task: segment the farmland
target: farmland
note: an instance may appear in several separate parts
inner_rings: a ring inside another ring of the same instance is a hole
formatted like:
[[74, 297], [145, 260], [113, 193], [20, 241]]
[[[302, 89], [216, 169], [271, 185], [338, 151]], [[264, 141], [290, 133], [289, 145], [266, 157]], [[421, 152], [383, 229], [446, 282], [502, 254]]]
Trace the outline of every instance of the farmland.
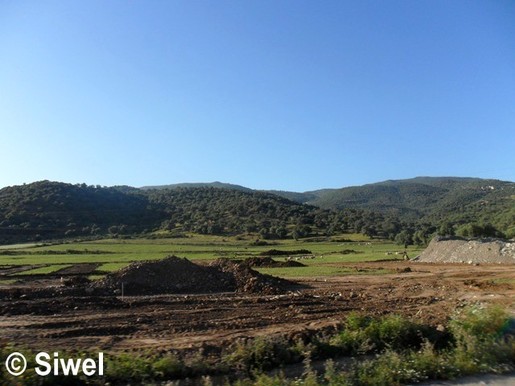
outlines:
[[[356, 234], [344, 234], [327, 238], [259, 242], [255, 236], [226, 237], [189, 234], [182, 238], [162, 238], [109, 239], [55, 244], [3, 247], [0, 251], [0, 324], [2, 328], [1, 341], [29, 350], [58, 350], [71, 353], [101, 350], [114, 360], [128, 355], [160, 361], [171, 355], [181, 363], [181, 371], [174, 373], [173, 377], [219, 373], [239, 377], [237, 367], [219, 367], [246, 344], [263, 339], [282, 339], [293, 345], [317, 341], [340, 331], [347, 318], [355, 312], [378, 318], [390, 315], [398, 315], [433, 329], [445, 326], [456, 309], [484, 302], [510, 307], [515, 296], [515, 268], [497, 265], [426, 264], [403, 260], [404, 247], [387, 241], [372, 239]], [[79, 277], [88, 277], [92, 283], [99, 282], [108, 274], [142, 260], [158, 261], [169, 255], [184, 256], [200, 267], [207, 266], [220, 257], [236, 262], [268, 255], [276, 262], [295, 262], [297, 266], [253, 267], [259, 272], [288, 279], [289, 288], [277, 294], [240, 292], [184, 293], [120, 296], [120, 292], [85, 293], [67, 283]], [[320, 359], [334, 354], [328, 345], [312, 354]], [[422, 250], [411, 246], [406, 251], [410, 258], [417, 256]], [[198, 360], [206, 365], [198, 369]]]
[[[302, 248], [309, 250], [314, 259], [301, 259], [307, 267], [300, 270], [292, 270], [274, 271], [281, 276], [311, 276], [330, 275], [338, 272], [335, 263], [368, 261], [401, 258], [402, 247], [389, 242], [373, 241], [357, 233], [334, 238], [330, 241], [318, 242], [287, 240], [269, 242], [264, 245], [256, 245], [254, 238], [239, 239], [227, 237], [194, 235], [190, 237], [178, 239], [107, 239], [98, 241], [74, 242], [53, 245], [31, 244], [27, 247], [21, 244], [9, 249], [5, 246], [0, 249], [0, 267], [37, 268], [45, 266], [64, 267], [75, 264], [99, 264], [94, 273], [115, 271], [135, 261], [161, 259], [168, 255], [174, 255], [194, 260], [213, 260], [219, 258], [242, 259], [263, 254], [272, 249], [280, 249], [286, 251]], [[416, 256], [421, 249], [409, 246], [408, 252], [411, 257]]]

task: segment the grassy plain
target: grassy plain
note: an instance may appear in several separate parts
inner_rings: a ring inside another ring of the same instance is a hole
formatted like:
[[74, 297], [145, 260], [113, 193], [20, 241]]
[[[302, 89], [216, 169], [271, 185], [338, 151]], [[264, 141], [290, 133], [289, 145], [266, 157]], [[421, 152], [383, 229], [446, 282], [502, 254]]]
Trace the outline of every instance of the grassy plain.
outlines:
[[[41, 274], [50, 273], [73, 264], [86, 263], [96, 263], [101, 264], [95, 271], [100, 274], [117, 270], [135, 261], [160, 259], [170, 255], [174, 255], [192, 260], [213, 260], [218, 258], [243, 259], [259, 255], [273, 249], [284, 251], [293, 251], [301, 249], [309, 250], [315, 258], [311, 259], [298, 259], [307, 267], [269, 268], [259, 269], [265, 273], [286, 277], [339, 275], [344, 274], [359, 274], [360, 272], [347, 268], [339, 267], [337, 263], [372, 261], [384, 259], [402, 259], [403, 247], [384, 240], [371, 240], [359, 234], [346, 234], [327, 240], [285, 240], [269, 241], [264, 245], [255, 245], [256, 238], [251, 236], [242, 238], [193, 235], [183, 238], [163, 238], [107, 239], [91, 241], [77, 241], [58, 244], [27, 245], [3, 246], [0, 252], [0, 266], [31, 265], [47, 265], [26, 273]], [[410, 246], [408, 253], [410, 257], [416, 256], [421, 250]], [[284, 261], [286, 257], [282, 256], [275, 259]], [[378, 274], [387, 272], [378, 269]]]
[[60, 270], [64, 268], [70, 267], [73, 265], [71, 264], [51, 264], [53, 265], [49, 265], [32, 269], [16, 273], [11, 276], [26, 275], [41, 275], [53, 273]]

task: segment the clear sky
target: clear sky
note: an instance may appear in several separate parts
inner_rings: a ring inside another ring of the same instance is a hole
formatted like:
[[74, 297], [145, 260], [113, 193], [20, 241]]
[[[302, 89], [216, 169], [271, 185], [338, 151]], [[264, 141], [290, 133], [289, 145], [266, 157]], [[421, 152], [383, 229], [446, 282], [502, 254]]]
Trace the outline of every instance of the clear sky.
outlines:
[[328, 0], [176, 0], [164, 1], [96, 0], [46, 1], [0, 0], [0, 187], [46, 179], [74, 183], [144, 186], [184, 182], [224, 181], [259, 189], [277, 189], [303, 191], [422, 176], [463, 176], [515, 180], [515, 1], [437, 0], [402, 1]]

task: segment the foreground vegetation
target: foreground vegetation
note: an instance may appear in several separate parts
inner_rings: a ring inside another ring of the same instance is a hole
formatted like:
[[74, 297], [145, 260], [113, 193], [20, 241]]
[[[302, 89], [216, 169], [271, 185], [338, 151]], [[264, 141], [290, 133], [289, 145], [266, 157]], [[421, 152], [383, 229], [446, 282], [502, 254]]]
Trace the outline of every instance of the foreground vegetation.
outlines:
[[[499, 307], [492, 306], [485, 308], [477, 305], [462, 310], [452, 317], [445, 329], [438, 330], [395, 315], [373, 318], [358, 314], [350, 314], [341, 329], [330, 334], [316, 333], [296, 339], [287, 339], [283, 337], [270, 337], [238, 342], [214, 355], [198, 352], [187, 357], [182, 357], [174, 353], [150, 354], [125, 354], [107, 357], [105, 376], [100, 378], [75, 377], [72, 384], [147, 384], [186, 377], [194, 377], [205, 385], [220, 384], [244, 386], [291, 385], [380, 385], [389, 386], [435, 379], [450, 379], [470, 374], [512, 371], [515, 367], [515, 342], [513, 338], [513, 321], [507, 313]], [[2, 366], [0, 373], [2, 384], [9, 385], [21, 384], [32, 385], [71, 384], [72, 379], [65, 377], [40, 377], [34, 374], [31, 352], [26, 352], [29, 362], [28, 371], [20, 378], [12, 378]], [[304, 363], [304, 373], [293, 376], [285, 376], [289, 364]], [[315, 371], [312, 363], [324, 359], [325, 365], [322, 371]], [[1, 357], [5, 358], [14, 348], [6, 346], [2, 348]], [[269, 371], [276, 368], [285, 369], [274, 374]], [[354, 358], [343, 362], [341, 358]]]

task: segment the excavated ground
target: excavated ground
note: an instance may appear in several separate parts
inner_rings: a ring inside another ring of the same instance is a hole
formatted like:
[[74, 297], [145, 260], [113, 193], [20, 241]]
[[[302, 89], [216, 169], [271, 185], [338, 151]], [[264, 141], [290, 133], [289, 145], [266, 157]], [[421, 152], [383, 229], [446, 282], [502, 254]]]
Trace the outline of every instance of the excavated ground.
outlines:
[[201, 294], [227, 292], [242, 292], [266, 295], [283, 293], [296, 284], [286, 280], [262, 274], [254, 270], [247, 264], [236, 263], [227, 259], [219, 259], [206, 266], [193, 263], [187, 259], [174, 256], [170, 256], [162, 260], [152, 261], [145, 261], [134, 263], [116, 272], [109, 274], [103, 279], [96, 282], [89, 288], [90, 292], [118, 293], [123, 291], [126, 295], [142, 295], [175, 294], [181, 293], [188, 294]]
[[498, 239], [466, 239], [458, 237], [449, 236], [445, 237], [435, 237], [428, 246], [415, 260], [422, 262], [444, 263], [493, 264], [515, 264], [515, 242]]
[[[86, 295], [81, 292], [67, 291], [59, 280], [34, 280], [20, 284], [19, 290], [0, 288], [0, 343], [8, 343], [40, 350], [92, 350], [101, 349], [107, 352], [118, 352], [128, 350], [151, 350], [155, 352], [171, 350], [188, 350], [209, 346], [222, 347], [240, 338], [279, 334], [289, 336], [337, 326], [350, 311], [361, 311], [375, 315], [396, 313], [416, 318], [433, 325], [443, 324], [455, 308], [476, 302], [498, 302], [511, 308], [515, 299], [515, 265], [489, 265], [437, 264], [391, 261], [372, 263], [339, 263], [338, 266], [354, 269], [363, 274], [337, 277], [296, 279], [304, 288], [292, 284], [284, 293], [272, 295], [260, 293], [234, 292], [207, 294], [187, 294], [126, 296]], [[383, 275], [368, 275], [366, 270], [375, 270], [382, 268], [398, 273]], [[56, 291], [52, 286], [62, 288], [62, 292]]]

